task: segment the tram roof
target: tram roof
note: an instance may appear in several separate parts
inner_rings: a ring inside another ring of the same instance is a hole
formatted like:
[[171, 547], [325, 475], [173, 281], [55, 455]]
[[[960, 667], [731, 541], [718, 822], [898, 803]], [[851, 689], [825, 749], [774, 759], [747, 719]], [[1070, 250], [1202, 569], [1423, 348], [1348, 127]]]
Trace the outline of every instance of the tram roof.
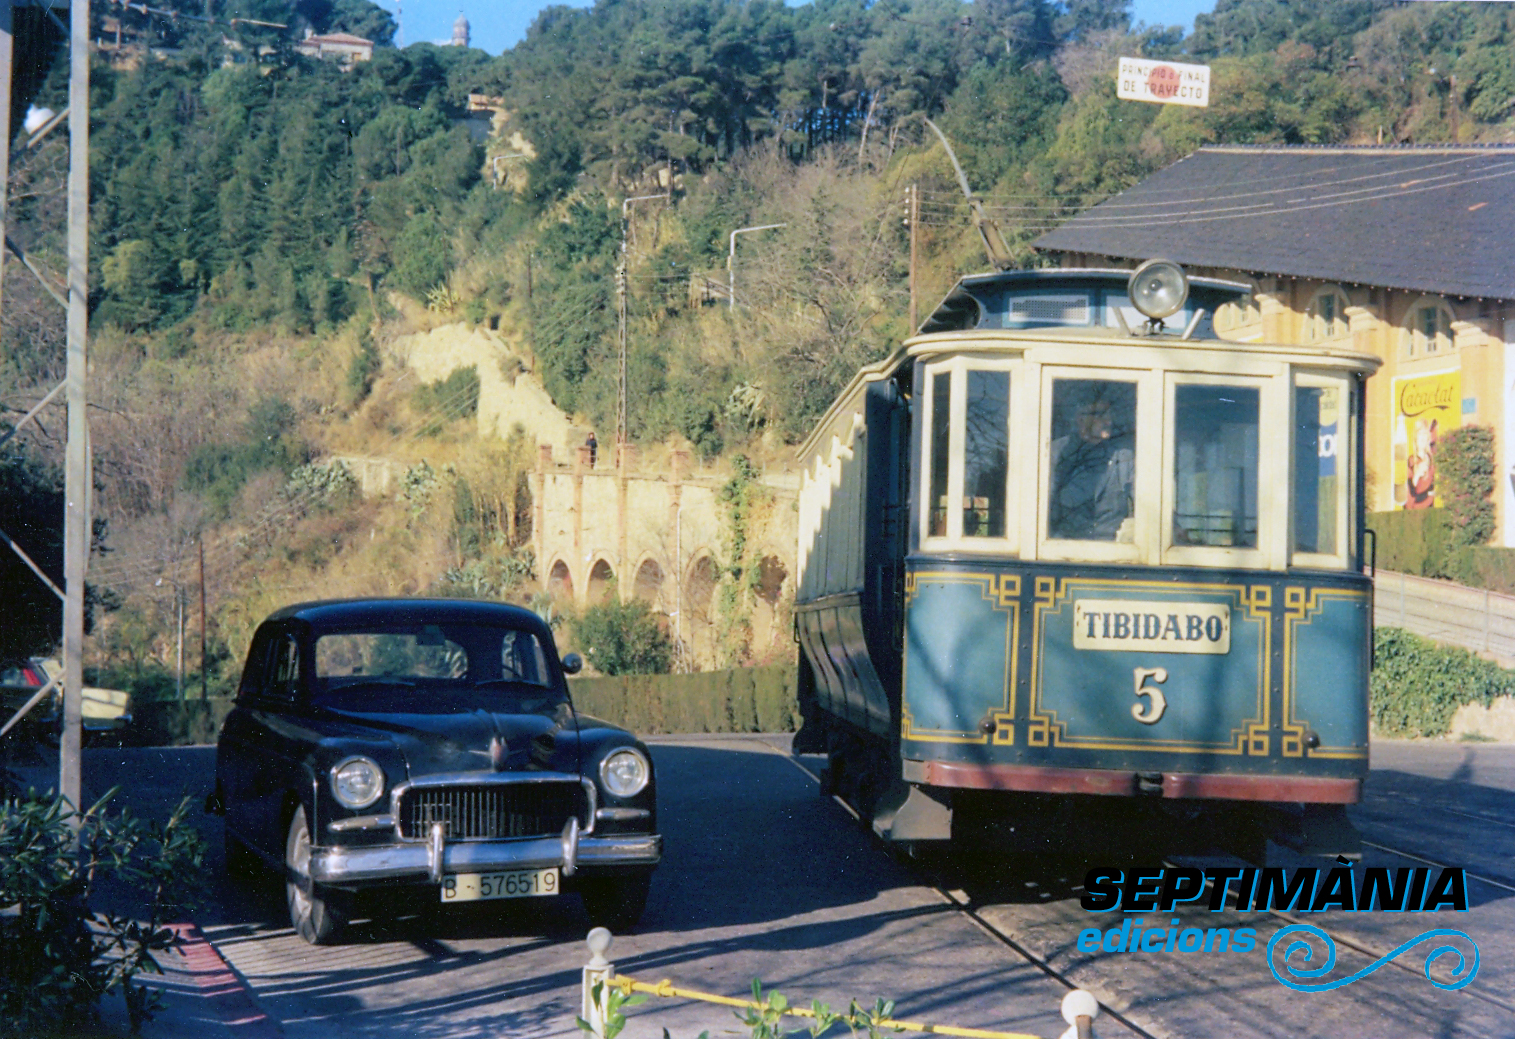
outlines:
[[[1132, 305], [1127, 291], [1131, 270], [1113, 269], [1048, 268], [987, 273], [962, 277], [920, 327], [919, 334], [976, 329], [1030, 329], [1121, 328], [1118, 312], [1132, 329], [1139, 327], [1147, 320]], [[1197, 309], [1204, 311], [1190, 337], [1217, 339], [1209, 319], [1220, 305], [1241, 299], [1251, 292], [1250, 284], [1214, 278], [1191, 276], [1185, 307], [1168, 319], [1169, 327], [1187, 328]]]

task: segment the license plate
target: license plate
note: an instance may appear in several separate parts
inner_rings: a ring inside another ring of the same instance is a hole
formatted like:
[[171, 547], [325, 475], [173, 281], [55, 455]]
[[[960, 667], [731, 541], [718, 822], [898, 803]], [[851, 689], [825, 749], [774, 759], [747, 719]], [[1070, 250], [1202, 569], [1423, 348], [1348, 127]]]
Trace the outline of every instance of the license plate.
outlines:
[[559, 869], [555, 867], [545, 869], [476, 874], [446, 875], [441, 886], [440, 901], [454, 902], [557, 895], [560, 891]]

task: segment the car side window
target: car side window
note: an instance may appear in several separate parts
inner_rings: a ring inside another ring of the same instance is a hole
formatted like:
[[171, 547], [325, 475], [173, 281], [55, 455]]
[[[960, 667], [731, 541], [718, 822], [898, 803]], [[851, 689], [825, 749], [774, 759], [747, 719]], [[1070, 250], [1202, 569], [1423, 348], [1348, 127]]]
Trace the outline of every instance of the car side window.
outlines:
[[549, 675], [544, 652], [536, 636], [529, 632], [516, 630], [505, 632], [502, 638], [501, 674], [503, 679], [541, 686], [549, 685]]
[[300, 669], [298, 644], [294, 636], [285, 634], [277, 637], [274, 642], [265, 693], [268, 698], [284, 704], [293, 703], [297, 695]]

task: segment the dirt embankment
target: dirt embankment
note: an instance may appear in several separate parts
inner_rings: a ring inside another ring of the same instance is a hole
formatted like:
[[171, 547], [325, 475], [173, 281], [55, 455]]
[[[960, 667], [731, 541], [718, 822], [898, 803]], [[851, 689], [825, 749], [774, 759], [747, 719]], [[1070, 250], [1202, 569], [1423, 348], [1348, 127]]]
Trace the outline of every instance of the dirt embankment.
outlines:
[[396, 357], [412, 369], [419, 384], [445, 379], [453, 370], [474, 366], [481, 382], [476, 426], [479, 436], [505, 437], [517, 423], [539, 444], [551, 444], [555, 459], [568, 461], [576, 447], [584, 443], [589, 430], [572, 422], [553, 402], [531, 369], [529, 354], [515, 349], [500, 333], [465, 323], [454, 323], [400, 337], [391, 345]]

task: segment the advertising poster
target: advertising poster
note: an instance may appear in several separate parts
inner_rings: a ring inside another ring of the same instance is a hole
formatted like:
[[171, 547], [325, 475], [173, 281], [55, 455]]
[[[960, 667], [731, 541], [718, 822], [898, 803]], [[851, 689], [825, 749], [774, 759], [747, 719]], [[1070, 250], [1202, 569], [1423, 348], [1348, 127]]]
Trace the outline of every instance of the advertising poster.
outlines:
[[1395, 508], [1424, 509], [1441, 506], [1443, 502], [1436, 483], [1436, 459], [1439, 442], [1460, 424], [1461, 383], [1459, 370], [1455, 369], [1393, 379], [1392, 446]]

